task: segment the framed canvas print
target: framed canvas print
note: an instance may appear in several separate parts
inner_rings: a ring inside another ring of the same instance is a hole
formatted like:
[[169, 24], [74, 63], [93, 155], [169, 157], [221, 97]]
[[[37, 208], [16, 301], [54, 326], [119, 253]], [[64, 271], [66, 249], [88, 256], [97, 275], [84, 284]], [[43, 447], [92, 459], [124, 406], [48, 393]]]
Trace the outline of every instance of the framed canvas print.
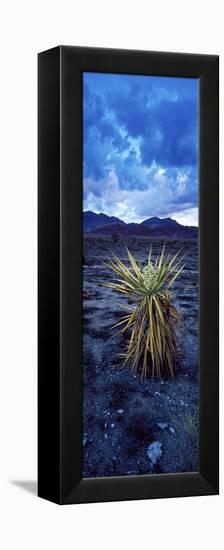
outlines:
[[218, 490], [218, 83], [218, 56], [117, 50], [60, 46], [39, 54], [38, 65], [38, 149], [39, 276], [38, 359], [38, 495], [60, 504], [216, 494]]

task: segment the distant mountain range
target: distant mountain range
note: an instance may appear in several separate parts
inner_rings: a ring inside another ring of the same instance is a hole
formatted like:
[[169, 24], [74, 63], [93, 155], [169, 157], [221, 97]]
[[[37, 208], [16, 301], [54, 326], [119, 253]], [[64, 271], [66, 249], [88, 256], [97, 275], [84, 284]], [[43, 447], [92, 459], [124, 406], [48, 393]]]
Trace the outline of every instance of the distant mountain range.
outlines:
[[127, 236], [152, 237], [189, 238], [198, 238], [198, 228], [194, 226], [185, 226], [180, 224], [171, 218], [166, 218], [152, 217], [140, 223], [126, 223], [118, 218], [101, 213], [97, 214], [91, 211], [83, 212], [83, 229], [84, 233], [91, 233], [103, 235], [111, 235], [115, 233], [120, 235]]

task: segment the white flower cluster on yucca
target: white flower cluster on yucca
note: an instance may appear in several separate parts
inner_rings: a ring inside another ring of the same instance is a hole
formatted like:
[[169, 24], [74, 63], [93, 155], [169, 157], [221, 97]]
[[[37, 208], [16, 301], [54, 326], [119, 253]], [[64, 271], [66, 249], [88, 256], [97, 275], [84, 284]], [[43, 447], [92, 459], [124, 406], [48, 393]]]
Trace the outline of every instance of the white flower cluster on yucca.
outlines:
[[146, 288], [150, 291], [153, 287], [156, 282], [157, 278], [157, 273], [156, 269], [153, 265], [151, 261], [149, 261], [147, 265], [143, 268], [142, 273], [143, 277], [143, 281]]

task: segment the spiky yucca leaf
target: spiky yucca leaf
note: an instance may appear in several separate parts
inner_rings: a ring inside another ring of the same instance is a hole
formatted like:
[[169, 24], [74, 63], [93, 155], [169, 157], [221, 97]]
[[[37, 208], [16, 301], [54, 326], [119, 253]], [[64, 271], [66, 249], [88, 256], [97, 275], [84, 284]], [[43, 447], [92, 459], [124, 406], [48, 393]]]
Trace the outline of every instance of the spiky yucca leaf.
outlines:
[[104, 283], [104, 286], [126, 295], [133, 296], [135, 303], [129, 314], [125, 315], [113, 328], [119, 327], [118, 335], [128, 331], [129, 335], [126, 351], [124, 355], [124, 365], [130, 363], [134, 372], [140, 367], [142, 371], [142, 378], [148, 375], [161, 377], [167, 370], [173, 377], [178, 353], [177, 345], [176, 330], [181, 324], [181, 316], [172, 303], [172, 296], [169, 289], [184, 268], [183, 257], [179, 257], [180, 252], [177, 252], [171, 259], [169, 254], [165, 256], [165, 245], [154, 263], [152, 261], [152, 249], [150, 249], [147, 265], [141, 270], [135, 259], [127, 248], [127, 252], [130, 263], [130, 268], [114, 255], [107, 265], [116, 275], [116, 281]]

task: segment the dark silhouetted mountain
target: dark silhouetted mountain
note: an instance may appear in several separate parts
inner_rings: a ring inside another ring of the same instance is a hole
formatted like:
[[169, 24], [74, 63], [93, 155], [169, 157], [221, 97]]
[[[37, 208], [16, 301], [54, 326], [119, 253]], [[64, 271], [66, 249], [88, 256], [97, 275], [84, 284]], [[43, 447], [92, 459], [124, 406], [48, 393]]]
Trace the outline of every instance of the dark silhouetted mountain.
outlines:
[[179, 225], [177, 221], [169, 217], [167, 218], [163, 218], [153, 217], [143, 221], [141, 225], [143, 225], [147, 227], [159, 227], [163, 226], [176, 227]]
[[164, 218], [152, 217], [140, 223], [126, 223], [119, 219], [102, 214], [96, 214], [92, 212], [84, 212], [84, 232], [92, 233], [100, 235], [111, 235], [114, 233], [125, 236], [154, 237], [166, 238], [167, 237], [175, 239], [181, 238], [185, 239], [190, 238], [198, 238], [198, 228], [193, 226], [185, 226], [180, 224], [171, 218]]
[[91, 211], [85, 211], [87, 212], [83, 212], [83, 228], [84, 232], [92, 232], [99, 227], [105, 227], [109, 225], [118, 223], [119, 224], [124, 224], [124, 222], [113, 216], [108, 216], [102, 213], [98, 214], [95, 213]]

